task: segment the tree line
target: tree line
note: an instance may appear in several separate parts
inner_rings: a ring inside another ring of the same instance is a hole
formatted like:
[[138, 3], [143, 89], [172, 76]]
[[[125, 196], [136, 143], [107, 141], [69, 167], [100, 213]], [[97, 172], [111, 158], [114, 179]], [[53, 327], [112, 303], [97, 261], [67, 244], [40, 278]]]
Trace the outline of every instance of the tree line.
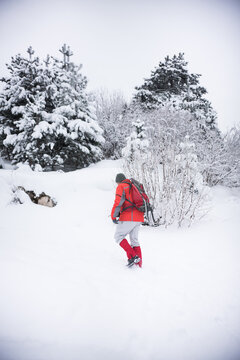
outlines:
[[200, 74], [191, 74], [188, 70], [188, 64], [183, 53], [166, 58], [158, 64], [141, 86], [136, 87], [132, 99], [127, 102], [121, 92], [110, 93], [105, 90], [87, 92], [87, 79], [82, 72], [82, 65], [76, 65], [72, 60], [73, 53], [65, 43], [60, 50], [61, 59], [48, 55], [42, 62], [30, 46], [25, 57], [19, 54], [11, 58], [11, 62], [7, 66], [10, 75], [1, 78], [4, 88], [0, 95], [0, 145], [1, 157], [15, 163], [27, 163], [35, 170], [78, 169], [103, 159], [124, 159], [124, 168], [128, 176], [137, 177], [144, 185], [151, 195], [155, 210], [158, 215], [158, 221], [166, 225], [177, 221], [180, 226], [187, 219], [190, 224], [204, 199], [203, 187], [221, 184], [232, 187], [240, 186], [240, 127], [235, 127], [225, 135], [221, 133], [217, 125], [217, 114], [206, 97], [207, 91], [200, 83]]

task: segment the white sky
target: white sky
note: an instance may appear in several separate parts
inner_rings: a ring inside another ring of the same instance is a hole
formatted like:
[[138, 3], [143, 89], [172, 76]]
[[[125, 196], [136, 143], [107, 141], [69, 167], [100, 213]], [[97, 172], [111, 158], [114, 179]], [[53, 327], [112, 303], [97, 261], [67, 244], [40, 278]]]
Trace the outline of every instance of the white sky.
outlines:
[[240, 38], [240, 1], [234, 0], [110, 0], [0, 0], [0, 42], [1, 46], [0, 69], [0, 76], [7, 74], [5, 63], [10, 61], [10, 57], [18, 53], [24, 54], [29, 45], [32, 45], [38, 55], [42, 58], [48, 54], [56, 56], [62, 56], [57, 50], [66, 42], [74, 52], [72, 59], [75, 63], [83, 63], [83, 73], [89, 78], [88, 90], [92, 90], [102, 87], [112, 90], [121, 90], [129, 100], [135, 87], [142, 84], [145, 77], [149, 77], [151, 72], [166, 55], [172, 56], [181, 52], [185, 52], [185, 58], [189, 63], [189, 71], [202, 74], [201, 83], [208, 91], [208, 97], [219, 116], [219, 127], [223, 131], [235, 124], [240, 122], [238, 106], [240, 99]]

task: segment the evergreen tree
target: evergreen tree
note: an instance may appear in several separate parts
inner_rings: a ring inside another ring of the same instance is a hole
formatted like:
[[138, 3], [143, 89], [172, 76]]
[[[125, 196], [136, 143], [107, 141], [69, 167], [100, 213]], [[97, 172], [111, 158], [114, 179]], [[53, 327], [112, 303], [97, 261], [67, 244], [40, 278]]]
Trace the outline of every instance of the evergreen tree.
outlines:
[[[90, 109], [85, 91], [87, 80], [81, 73], [81, 66], [77, 66], [69, 60], [72, 54], [69, 48], [64, 45], [61, 50], [63, 54], [63, 61], [48, 57], [44, 63], [40, 63], [38, 58], [32, 59], [33, 51], [29, 47], [29, 61], [19, 56], [20, 66], [12, 61], [11, 68], [13, 69], [10, 77], [2, 80], [7, 84], [1, 98], [0, 110], [1, 134], [3, 155], [8, 151], [9, 158], [15, 163], [26, 162], [33, 168], [41, 166], [45, 169], [53, 168], [57, 166], [78, 168], [86, 166], [95, 161], [101, 159], [101, 151], [100, 147], [103, 142], [102, 131], [96, 122]], [[12, 85], [13, 79], [16, 84], [16, 88], [22, 91], [14, 91]]]
[[124, 160], [124, 171], [127, 175], [136, 179], [141, 182], [143, 182], [143, 169], [147, 166], [149, 153], [148, 151], [149, 147], [149, 142], [147, 136], [147, 130], [145, 126], [144, 121], [139, 118], [132, 123], [133, 130], [130, 135], [127, 139], [127, 143], [125, 147], [122, 151], [123, 156]]
[[151, 110], [156, 109], [165, 104], [165, 102], [171, 100], [174, 106], [191, 111], [196, 119], [202, 127], [216, 128], [216, 114], [208, 100], [203, 97], [207, 92], [205, 88], [199, 85], [199, 80], [200, 74], [189, 74], [187, 67], [187, 63], [182, 52], [178, 56], [174, 55], [171, 59], [168, 55], [165, 59], [165, 62], [160, 62], [158, 66], [151, 73], [151, 77], [145, 80], [143, 85], [135, 88], [137, 91], [133, 99], [133, 105], [140, 105], [145, 110]]
[[29, 55], [28, 59], [23, 57], [19, 54], [11, 58], [11, 63], [7, 67], [11, 76], [2, 78], [1, 80], [5, 85], [3, 93], [0, 94], [0, 149], [3, 156], [12, 161], [16, 144], [21, 137], [21, 133], [22, 131], [19, 122], [25, 113], [26, 109], [25, 107], [34, 103], [34, 98], [42, 89], [42, 83], [39, 58], [33, 58], [34, 51], [30, 46], [27, 51]]
[[147, 152], [147, 151], [149, 144], [146, 133], [146, 128], [143, 121], [139, 119], [136, 120], [136, 121], [132, 123], [133, 129], [132, 133], [130, 135], [127, 139], [127, 143], [125, 148], [122, 149], [123, 156], [131, 162], [137, 157], [141, 158], [143, 160], [144, 156]]

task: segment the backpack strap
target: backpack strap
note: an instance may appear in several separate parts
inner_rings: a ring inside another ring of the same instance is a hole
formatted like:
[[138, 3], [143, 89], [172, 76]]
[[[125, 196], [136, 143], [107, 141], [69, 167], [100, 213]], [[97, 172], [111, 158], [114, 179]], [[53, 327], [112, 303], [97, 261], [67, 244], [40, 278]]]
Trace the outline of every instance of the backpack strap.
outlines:
[[133, 185], [131, 180], [127, 181], [125, 180], [120, 183], [128, 184], [129, 186], [129, 194], [130, 194], [132, 186]]
[[[139, 211], [139, 208], [131, 201], [127, 199], [124, 200], [127, 201], [132, 205], [126, 207], [122, 209], [121, 213], [126, 210], [131, 208], [135, 208], [134, 207], [138, 209]], [[129, 194], [130, 196], [131, 189], [133, 184], [131, 180], [127, 181], [125, 180], [120, 183], [123, 183], [129, 185]]]
[[[132, 178], [128, 181], [127, 180], [121, 182], [129, 185], [129, 194], [130, 194], [133, 184], [137, 187], [140, 192], [140, 190], [143, 191], [145, 193], [144, 186], [137, 181]], [[150, 205], [149, 200], [147, 197], [148, 200], [144, 200], [145, 204], [146, 208], [147, 206], [146, 215], [148, 222], [150, 222], [149, 216], [149, 212], [151, 213], [152, 219], [155, 227], [156, 225], [157, 227], [157, 223], [154, 217], [152, 206]], [[131, 205], [124, 208], [121, 212], [121, 213], [126, 210], [135, 207], [138, 211], [139, 209], [134, 203], [127, 199], [124, 200], [127, 201], [131, 204]]]
[[134, 206], [137, 210], [141, 211], [140, 210], [134, 203], [127, 199], [124, 200], [127, 201], [133, 205], [131, 205], [126, 207], [120, 212], [122, 212], [130, 208], [134, 208]]

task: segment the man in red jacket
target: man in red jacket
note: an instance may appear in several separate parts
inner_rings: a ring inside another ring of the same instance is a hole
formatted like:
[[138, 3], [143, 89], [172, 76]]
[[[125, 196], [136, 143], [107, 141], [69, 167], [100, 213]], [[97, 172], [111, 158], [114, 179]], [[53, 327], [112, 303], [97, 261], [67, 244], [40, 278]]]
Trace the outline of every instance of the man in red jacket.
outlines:
[[[141, 212], [132, 205], [131, 206], [132, 199], [132, 195], [130, 191], [130, 180], [126, 179], [125, 174], [119, 173], [116, 177], [116, 182], [118, 185], [116, 190], [116, 194], [114, 204], [111, 213], [111, 217], [113, 221], [117, 226], [114, 238], [119, 245], [125, 250], [128, 258], [128, 267], [136, 264], [140, 267], [142, 267], [142, 257], [140, 245], [138, 239], [138, 234], [140, 227], [141, 223], [144, 222], [144, 216], [142, 212]], [[129, 233], [131, 245], [128, 242], [126, 238], [125, 238]]]

